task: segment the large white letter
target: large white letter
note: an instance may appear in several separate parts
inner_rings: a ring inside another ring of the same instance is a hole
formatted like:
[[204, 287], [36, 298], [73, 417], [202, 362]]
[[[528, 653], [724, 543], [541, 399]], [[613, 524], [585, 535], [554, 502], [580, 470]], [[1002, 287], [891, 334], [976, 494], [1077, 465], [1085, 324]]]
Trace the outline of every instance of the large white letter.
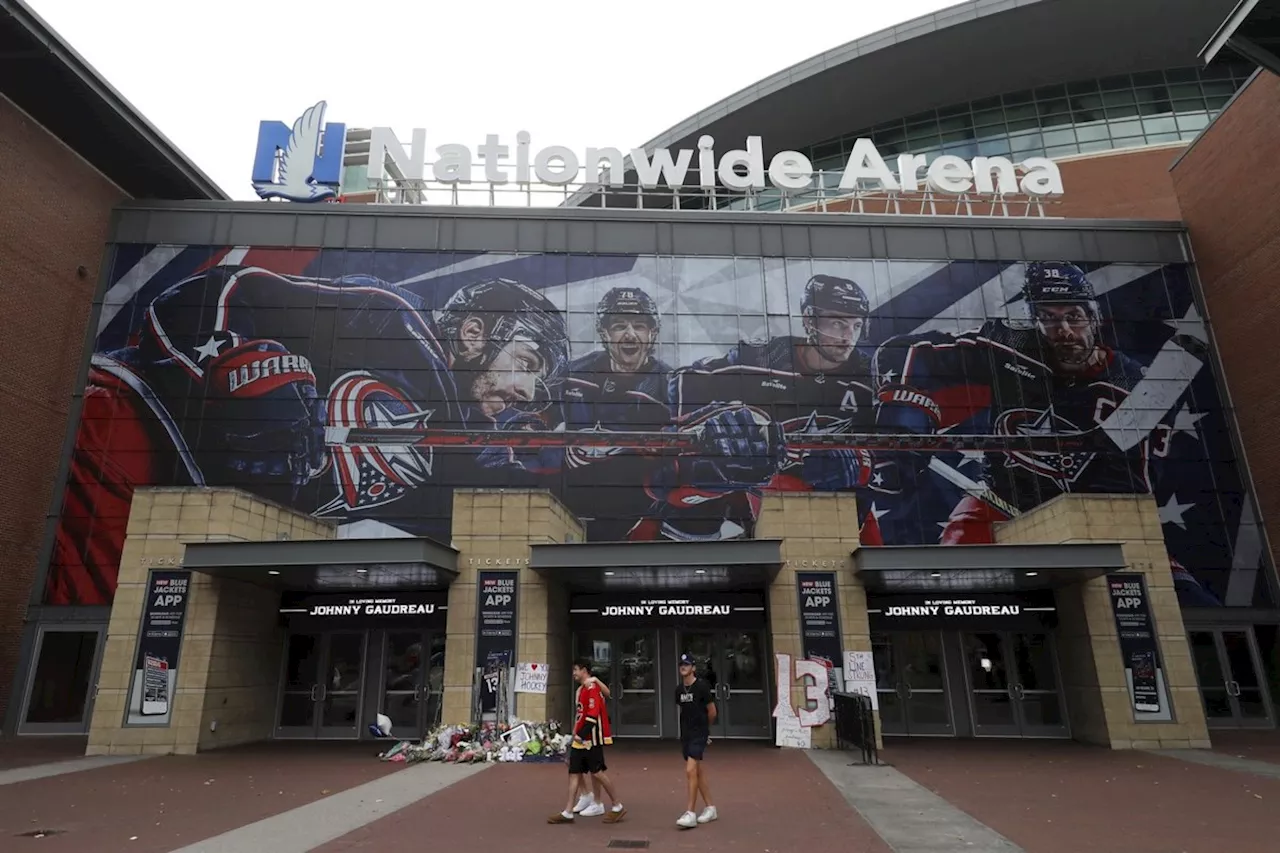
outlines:
[[[570, 148], [556, 145], [539, 150], [534, 159], [534, 172], [538, 181], [548, 184], [568, 184], [574, 182], [577, 178], [579, 170], [579, 162], [576, 154]], [[551, 164], [554, 159], [560, 161], [558, 168], [553, 170]]]
[[791, 687], [793, 679], [790, 656], [782, 653], [775, 653], [775, 684], [777, 692], [776, 702], [773, 712], [773, 717], [788, 716], [795, 717], [795, 712], [791, 700]]
[[804, 155], [795, 151], [780, 151], [771, 160], [768, 171], [769, 177], [774, 186], [784, 189], [805, 189], [811, 185], [813, 178], [813, 166], [810, 160]]
[[859, 180], [868, 179], [879, 181], [885, 190], [897, 190], [900, 186], [870, 139], [860, 137], [855, 143], [848, 159], [839, 185], [841, 189], [851, 190], [857, 188]]
[[386, 173], [386, 161], [388, 157], [406, 178], [414, 180], [423, 180], [426, 146], [426, 129], [414, 129], [412, 133], [411, 153], [406, 155], [403, 146], [389, 127], [374, 127], [370, 131], [369, 170], [371, 179], [381, 179]]
[[529, 148], [531, 139], [529, 132], [521, 130], [517, 134], [517, 163], [516, 167], [517, 175], [516, 179], [519, 184], [530, 184]]
[[677, 188], [683, 185], [694, 152], [689, 149], [681, 149], [674, 164], [669, 150], [665, 148], [658, 148], [654, 150], [651, 161], [644, 149], [631, 149], [631, 156], [640, 185], [645, 188], [652, 189], [659, 187], [659, 176], [665, 177], [667, 185], [672, 188]]
[[714, 137], [708, 134], [704, 134], [698, 139], [699, 184], [701, 188], [713, 190], [716, 186], [716, 168], [714, 152]]
[[[1018, 180], [1014, 164], [1009, 159], [1002, 157], [976, 157], [973, 162], [973, 170], [977, 191], [986, 194], [997, 192], [1004, 194], [1014, 194], [1018, 192]], [[993, 172], [997, 173], [998, 177], [994, 186], [992, 179]]]
[[1027, 170], [1027, 174], [1022, 179], [1021, 188], [1023, 192], [1029, 195], [1058, 195], [1063, 194], [1064, 190], [1061, 173], [1057, 164], [1048, 158], [1038, 157], [1032, 157], [1024, 161], [1021, 166]]
[[956, 155], [943, 155], [934, 160], [930, 165], [927, 174], [927, 181], [929, 188], [937, 192], [956, 194], [969, 192], [973, 188], [971, 167], [966, 161]]
[[[730, 189], [742, 190], [754, 188], [765, 189], [762, 147], [762, 138], [758, 136], [748, 136], [746, 142], [746, 150], [734, 149], [727, 152], [720, 159], [717, 171], [721, 184]], [[734, 167], [740, 164], [746, 165], [747, 172], [746, 176], [738, 174]]]
[[915, 155], [906, 153], [898, 156], [898, 174], [902, 190], [906, 192], [918, 192], [920, 188], [919, 181], [919, 170], [926, 168], [928, 164], [928, 158], [924, 155]]
[[821, 726], [830, 719], [831, 711], [828, 695], [829, 685], [827, 667], [820, 662], [806, 659], [795, 661], [796, 679], [813, 678], [813, 684], [806, 683], [804, 687], [807, 702], [815, 703], [813, 708], [800, 708], [798, 714], [801, 726], [808, 727]]
[[436, 151], [440, 159], [433, 166], [433, 172], [436, 180], [445, 183], [469, 183], [471, 179], [472, 161], [469, 146], [458, 144], [446, 144], [437, 147]]
[[491, 183], [503, 184], [508, 181], [507, 172], [502, 168], [501, 161], [509, 154], [509, 148], [499, 143], [499, 137], [495, 134], [487, 134], [485, 143], [478, 147], [479, 154], [484, 165], [486, 180]]
[[613, 186], [623, 185], [625, 181], [625, 169], [624, 156], [617, 148], [603, 148], [599, 149], [588, 147], [586, 151], [586, 167], [588, 171], [585, 179], [589, 182], [598, 181], [601, 170], [600, 164], [602, 160], [607, 162], [609, 176], [605, 184]]

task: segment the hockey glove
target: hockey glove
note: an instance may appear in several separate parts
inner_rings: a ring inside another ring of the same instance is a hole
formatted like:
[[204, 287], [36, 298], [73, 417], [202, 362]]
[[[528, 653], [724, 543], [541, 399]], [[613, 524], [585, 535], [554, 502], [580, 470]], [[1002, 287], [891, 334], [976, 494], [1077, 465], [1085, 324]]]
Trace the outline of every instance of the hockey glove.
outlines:
[[812, 451], [804, 458], [802, 480], [816, 491], [840, 491], [864, 487], [869, 484], [873, 471], [873, 461], [869, 451], [853, 448]]
[[[697, 485], [719, 484], [746, 487], [763, 485], [771, 479], [786, 459], [786, 444], [781, 425], [771, 421], [762, 425], [756, 419], [752, 411], [743, 406], [719, 411], [699, 424], [698, 462], [695, 466]], [[715, 482], [707, 482], [708, 477], [713, 477]]]
[[327, 419], [324, 402], [317, 393], [315, 376], [306, 357], [289, 353], [280, 343], [268, 340], [254, 340], [236, 346], [211, 361], [206, 369], [204, 411], [199, 444], [200, 462], [208, 480], [229, 483], [274, 483], [305, 484], [325, 461], [324, 427]]

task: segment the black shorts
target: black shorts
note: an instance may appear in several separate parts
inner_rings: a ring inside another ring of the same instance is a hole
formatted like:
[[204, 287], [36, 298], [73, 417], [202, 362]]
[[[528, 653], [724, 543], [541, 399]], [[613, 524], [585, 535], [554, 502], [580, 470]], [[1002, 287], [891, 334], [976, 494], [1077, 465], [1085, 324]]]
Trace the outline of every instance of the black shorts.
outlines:
[[687, 737], [682, 737], [682, 756], [686, 760], [691, 758], [698, 761], [702, 760], [708, 744], [709, 737], [704, 734], [700, 734]]
[[593, 774], [603, 772], [607, 770], [604, 754], [604, 748], [600, 745], [594, 745], [587, 749], [570, 747], [569, 751], [568, 772], [573, 775], [584, 774]]

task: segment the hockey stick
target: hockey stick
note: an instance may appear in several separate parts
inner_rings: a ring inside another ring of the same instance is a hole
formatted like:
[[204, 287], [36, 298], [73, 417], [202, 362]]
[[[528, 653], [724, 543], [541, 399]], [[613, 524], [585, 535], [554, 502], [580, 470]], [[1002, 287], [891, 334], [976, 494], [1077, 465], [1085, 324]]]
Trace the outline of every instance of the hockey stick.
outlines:
[[[326, 442], [329, 446], [417, 446], [437, 448], [485, 448], [489, 447], [538, 448], [598, 447], [619, 449], [642, 454], [681, 453], [698, 450], [704, 442], [698, 434], [689, 432], [503, 430], [489, 429], [363, 428], [327, 427]], [[1101, 428], [1074, 433], [1021, 435], [861, 433], [821, 434], [794, 432], [785, 436], [788, 449], [797, 451], [843, 449], [946, 452], [964, 450], [1060, 454], [1115, 449], [1115, 444]]]

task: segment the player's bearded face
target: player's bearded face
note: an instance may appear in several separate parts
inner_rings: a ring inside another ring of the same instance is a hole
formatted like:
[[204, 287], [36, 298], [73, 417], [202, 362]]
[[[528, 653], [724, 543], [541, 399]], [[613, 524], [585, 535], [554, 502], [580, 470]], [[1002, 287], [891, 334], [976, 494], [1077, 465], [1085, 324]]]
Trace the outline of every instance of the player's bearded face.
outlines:
[[1085, 369], [1094, 361], [1097, 342], [1093, 318], [1083, 305], [1041, 305], [1036, 308], [1036, 323], [1049, 348], [1055, 365], [1069, 372]]
[[647, 361], [656, 337], [656, 329], [648, 318], [640, 316], [615, 316], [609, 318], [607, 324], [604, 328], [605, 344], [615, 371], [630, 373], [639, 371]]
[[494, 416], [510, 406], [533, 401], [537, 392], [538, 383], [546, 366], [535, 345], [521, 340], [513, 340], [499, 351], [488, 368], [475, 374], [472, 385], [473, 397], [487, 416]]
[[856, 344], [860, 338], [865, 322], [864, 317], [820, 311], [810, 321], [811, 339], [823, 361], [834, 364], [842, 364], [851, 356]]

